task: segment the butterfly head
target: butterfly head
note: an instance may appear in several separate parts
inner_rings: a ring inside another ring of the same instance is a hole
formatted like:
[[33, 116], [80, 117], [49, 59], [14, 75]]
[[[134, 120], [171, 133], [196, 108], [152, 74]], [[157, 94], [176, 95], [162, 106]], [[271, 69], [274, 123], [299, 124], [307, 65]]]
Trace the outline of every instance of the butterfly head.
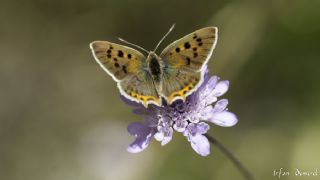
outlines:
[[149, 52], [146, 60], [148, 64], [150, 60], [151, 61], [153, 59], [161, 60], [160, 59], [160, 57], [153, 51], [149, 51]]

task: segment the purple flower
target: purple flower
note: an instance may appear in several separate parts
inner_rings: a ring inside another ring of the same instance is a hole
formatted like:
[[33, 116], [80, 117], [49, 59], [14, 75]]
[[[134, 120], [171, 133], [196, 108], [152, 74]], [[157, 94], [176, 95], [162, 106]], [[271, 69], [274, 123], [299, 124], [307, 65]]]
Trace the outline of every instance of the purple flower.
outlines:
[[140, 152], [146, 148], [154, 137], [156, 140], [161, 142], [161, 145], [165, 145], [171, 141], [174, 131], [182, 133], [190, 143], [192, 148], [201, 156], [206, 156], [210, 154], [210, 144], [208, 140], [204, 135], [210, 128], [207, 122], [210, 122], [223, 127], [231, 127], [237, 123], [237, 117], [227, 109], [228, 101], [227, 99], [222, 99], [218, 100], [218, 98], [227, 92], [229, 85], [229, 81], [225, 80], [220, 81], [217, 76], [208, 77], [208, 71], [206, 70], [203, 83], [201, 85], [194, 93], [187, 97], [186, 101], [178, 100], [173, 103], [173, 104], [160, 107], [154, 105], [150, 105], [146, 108], [139, 104], [126, 99], [122, 97], [125, 102], [133, 107], [135, 114], [143, 115], [144, 119], [144, 123], [133, 122], [128, 127], [128, 132], [136, 137], [135, 141], [129, 145], [127, 150], [132, 153]]

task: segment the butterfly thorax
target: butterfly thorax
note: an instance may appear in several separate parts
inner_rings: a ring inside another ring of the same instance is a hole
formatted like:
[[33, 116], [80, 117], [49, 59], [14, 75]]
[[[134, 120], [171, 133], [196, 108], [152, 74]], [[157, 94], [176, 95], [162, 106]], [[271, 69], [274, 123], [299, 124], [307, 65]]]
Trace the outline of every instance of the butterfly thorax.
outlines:
[[150, 75], [151, 73], [152, 78], [155, 82], [159, 82], [160, 80], [161, 72], [162, 74], [160, 60], [161, 60], [159, 56], [158, 56], [153, 52], [151, 51], [148, 56], [146, 61], [147, 63], [148, 68]]

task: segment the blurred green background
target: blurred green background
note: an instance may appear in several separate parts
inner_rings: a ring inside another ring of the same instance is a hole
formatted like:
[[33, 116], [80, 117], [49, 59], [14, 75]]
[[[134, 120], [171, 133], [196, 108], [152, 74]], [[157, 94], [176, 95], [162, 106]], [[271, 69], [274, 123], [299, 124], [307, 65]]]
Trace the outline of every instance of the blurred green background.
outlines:
[[[153, 141], [146, 151], [138, 154], [128, 154], [125, 147], [134, 139], [126, 131], [127, 125], [133, 121], [141, 121], [140, 117], [133, 115], [130, 108], [119, 99], [119, 93], [115, 83], [95, 62], [89, 49], [89, 43], [94, 40], [107, 40], [119, 43], [117, 36], [151, 50], [172, 24], [176, 22], [176, 27], [162, 45], [162, 49], [171, 42], [193, 31], [206, 26], [217, 26], [219, 30], [219, 40], [213, 57], [209, 63], [210, 73], [231, 81], [230, 91], [223, 97], [230, 99], [229, 109], [239, 117], [239, 124], [228, 129], [211, 125], [210, 134], [216, 137], [235, 153], [254, 175], [258, 179], [278, 179], [273, 176], [273, 171], [282, 168], [293, 173], [296, 168], [313, 171], [320, 168], [319, 120], [320, 64], [320, 0], [247, 0], [241, 1], [203, 0], [191, 1], [175, 0], [152, 1], [144, 0], [66, 0], [48, 1], [40, 0], [18, 1], [0, 0], [0, 82], [0, 180], [9, 180], [151, 180], [202, 179], [206, 180], [243, 179], [241, 175], [225, 156], [212, 145], [210, 157], [201, 157], [194, 152], [185, 138], [178, 133], [174, 134], [173, 141], [162, 148], [157, 141]], [[319, 177], [297, 177], [291, 175], [280, 179], [318, 179]]]

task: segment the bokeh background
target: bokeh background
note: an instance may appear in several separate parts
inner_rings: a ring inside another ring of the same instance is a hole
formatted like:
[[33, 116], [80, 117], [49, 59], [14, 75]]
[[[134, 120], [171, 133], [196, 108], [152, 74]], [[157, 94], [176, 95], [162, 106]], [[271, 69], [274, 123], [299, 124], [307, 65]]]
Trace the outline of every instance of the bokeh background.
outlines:
[[[275, 179], [272, 172], [281, 168], [293, 172], [296, 168], [312, 171], [320, 167], [319, 121], [320, 63], [320, 0], [242, 0], [199, 0], [195, 1], [173, 0], [150, 1], [146, 0], [65, 0], [49, 1], [41, 0], [18, 1], [1, 0], [0, 7], [0, 180], [148, 180], [243, 179], [241, 175], [225, 156], [214, 147], [211, 148], [211, 156], [201, 157], [192, 150], [189, 143], [179, 133], [175, 133], [173, 140], [162, 148], [156, 140], [141, 154], [129, 154], [125, 148], [134, 139], [126, 131], [127, 125], [133, 121], [142, 121], [140, 117], [132, 114], [131, 109], [119, 99], [119, 93], [115, 83], [98, 65], [94, 60], [89, 49], [89, 42], [96, 40], [107, 40], [119, 43], [118, 36], [151, 50], [172, 24], [176, 22], [176, 28], [162, 44], [161, 48], [188, 33], [206, 26], [217, 26], [219, 30], [219, 40], [213, 57], [209, 63], [210, 73], [229, 80], [231, 84], [230, 90], [224, 97], [229, 99], [230, 103], [229, 109], [238, 115], [239, 123], [235, 126], [228, 129], [211, 125], [210, 133], [226, 145], [252, 172], [256, 178], [264, 180]], [[296, 177], [292, 175], [280, 179], [319, 179], [310, 177]]]

